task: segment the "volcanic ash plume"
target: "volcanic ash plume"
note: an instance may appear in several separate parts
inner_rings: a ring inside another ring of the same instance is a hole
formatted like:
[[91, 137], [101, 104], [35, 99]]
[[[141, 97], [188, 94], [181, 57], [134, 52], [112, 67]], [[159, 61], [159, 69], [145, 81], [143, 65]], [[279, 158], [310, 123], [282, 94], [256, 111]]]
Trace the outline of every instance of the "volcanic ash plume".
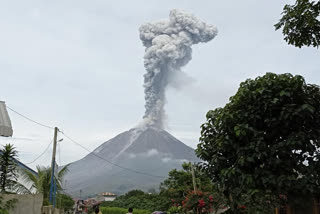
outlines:
[[192, 59], [192, 51], [191, 46], [200, 42], [207, 42], [213, 39], [217, 34], [217, 30], [215, 26], [207, 24], [198, 19], [192, 15], [180, 10], [175, 9], [170, 12], [169, 21], [164, 21], [153, 23], [148, 23], [141, 26], [139, 30], [140, 32], [140, 38], [145, 46], [144, 65], [147, 71], [147, 72], [144, 76], [144, 83], [145, 101], [146, 99], [144, 120], [148, 122], [148, 124], [162, 128], [164, 115], [165, 93], [165, 88], [171, 80], [175, 73], [181, 72], [181, 67], [187, 64]]

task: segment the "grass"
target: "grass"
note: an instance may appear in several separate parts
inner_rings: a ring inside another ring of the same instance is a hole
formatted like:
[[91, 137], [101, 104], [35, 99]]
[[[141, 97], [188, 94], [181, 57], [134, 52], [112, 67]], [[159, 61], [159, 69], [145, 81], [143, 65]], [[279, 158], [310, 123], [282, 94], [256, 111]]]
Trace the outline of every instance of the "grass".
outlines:
[[[128, 210], [123, 208], [113, 207], [100, 207], [100, 212], [101, 210], [102, 214], [124, 214], [128, 213]], [[151, 214], [151, 212], [147, 210], [143, 210], [135, 209], [133, 211], [134, 214]]]

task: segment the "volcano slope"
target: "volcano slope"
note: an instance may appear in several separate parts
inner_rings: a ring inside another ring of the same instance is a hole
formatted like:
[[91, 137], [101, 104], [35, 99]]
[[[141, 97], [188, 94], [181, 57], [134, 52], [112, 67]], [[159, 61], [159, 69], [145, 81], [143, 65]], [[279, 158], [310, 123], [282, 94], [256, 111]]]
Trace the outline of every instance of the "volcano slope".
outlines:
[[[87, 196], [106, 191], [121, 194], [133, 189], [140, 189], [146, 191], [150, 189], [158, 189], [160, 182], [164, 180], [170, 170], [175, 168], [180, 169], [182, 163], [188, 161], [194, 162], [198, 161], [193, 149], [184, 144], [173, 136], [162, 129], [150, 126], [142, 128], [134, 128], [120, 134], [99, 146], [94, 151], [78, 161], [72, 163], [69, 167], [69, 171], [65, 177], [67, 193], [78, 197], [81, 189], [82, 196]], [[102, 158], [118, 165], [118, 166], [109, 163]], [[120, 168], [125, 167], [126, 169]]]

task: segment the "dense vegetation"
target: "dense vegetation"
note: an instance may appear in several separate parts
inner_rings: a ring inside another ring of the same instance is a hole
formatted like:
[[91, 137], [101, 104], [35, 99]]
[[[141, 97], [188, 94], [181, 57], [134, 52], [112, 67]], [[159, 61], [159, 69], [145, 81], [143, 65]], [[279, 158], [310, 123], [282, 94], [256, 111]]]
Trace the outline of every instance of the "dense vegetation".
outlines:
[[319, 193], [320, 173], [320, 90], [318, 86], [306, 84], [303, 77], [289, 74], [279, 74], [268, 73], [253, 80], [249, 79], [241, 84], [237, 92], [223, 108], [218, 108], [207, 113], [207, 122], [202, 125], [200, 144], [198, 144], [197, 153], [200, 158], [204, 160], [203, 167], [212, 180], [220, 186], [222, 191], [228, 199], [233, 213], [239, 212], [238, 207], [244, 205], [257, 211], [260, 207], [261, 212], [270, 210], [288, 196], [289, 201]]
[[[207, 175], [202, 172], [199, 168], [194, 166], [195, 180], [195, 186], [193, 186], [192, 177], [191, 163], [182, 163], [182, 170], [173, 169], [169, 173], [169, 177], [160, 184], [160, 193], [146, 193], [140, 190], [133, 190], [111, 202], [103, 202], [101, 206], [106, 207], [117, 207], [126, 209], [130, 207], [147, 210], [150, 212], [155, 211], [168, 211], [174, 213], [180, 213], [184, 210], [187, 211], [195, 209], [198, 209], [198, 199], [208, 202], [212, 205], [208, 211], [212, 208], [215, 209], [223, 203], [224, 203], [224, 198], [216, 192], [213, 184]], [[192, 200], [194, 203], [188, 198], [193, 191], [195, 187], [198, 193]], [[205, 207], [199, 207], [202, 209]]]
[[[182, 170], [172, 169], [168, 174], [168, 178], [160, 184], [160, 193], [166, 196], [171, 199], [173, 199], [180, 204], [184, 199], [187, 194], [194, 189], [193, 185], [191, 163], [182, 163]], [[196, 167], [194, 166], [196, 188], [206, 192], [213, 192], [213, 185], [208, 176], [207, 176], [201, 171]]]
[[167, 210], [171, 204], [169, 199], [166, 197], [162, 195], [156, 193], [154, 194], [146, 193], [140, 190], [132, 190], [124, 195], [119, 197], [113, 201], [108, 202], [103, 202], [101, 206], [110, 207], [128, 208], [131, 207], [135, 209], [140, 209], [152, 211], [161, 210]]

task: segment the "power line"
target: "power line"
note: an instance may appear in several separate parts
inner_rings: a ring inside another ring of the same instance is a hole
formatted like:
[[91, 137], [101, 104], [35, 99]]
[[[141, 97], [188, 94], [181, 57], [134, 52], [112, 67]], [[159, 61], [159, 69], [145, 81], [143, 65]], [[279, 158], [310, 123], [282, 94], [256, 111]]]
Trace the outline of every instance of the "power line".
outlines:
[[11, 108], [7, 105], [6, 106], [7, 108], [13, 112], [30, 121], [36, 124], [49, 129], [54, 129], [54, 128], [44, 124], [38, 122], [18, 112]]
[[[163, 176], [154, 175], [142, 172], [141, 172], [124, 167], [110, 161], [90, 151], [90, 150], [83, 146], [82, 145], [66, 135], [66, 134], [59, 130], [63, 135], [71, 141], [85, 150], [89, 152], [89, 154], [91, 154], [109, 163], [110, 164], [128, 171], [152, 177], [163, 178], [167, 178]], [[20, 116], [36, 124], [49, 129], [53, 129], [55, 128], [38, 122], [16, 111], [8, 106], [5, 106], [9, 109]], [[52, 140], [44, 152], [33, 161], [26, 164], [30, 164], [34, 162], [44, 154], [47, 150], [51, 144], [53, 140]]]
[[91, 151], [74, 140], [68, 136], [63, 132], [60, 130], [59, 130], [62, 134], [72, 142], [80, 147], [85, 150], [89, 152], [89, 154], [91, 154], [109, 163], [110, 164], [125, 170], [139, 174], [140, 174], [152, 177], [163, 178], [167, 178], [163, 176], [149, 174], [147, 173], [134, 170], [122, 166], [112, 162], [102, 157]]
[[26, 165], [31, 164], [35, 162], [37, 160], [43, 155], [45, 154], [45, 153], [49, 148], [53, 141], [52, 139], [51, 141], [43, 152], [36, 158], [32, 161], [28, 163], [25, 163]]

